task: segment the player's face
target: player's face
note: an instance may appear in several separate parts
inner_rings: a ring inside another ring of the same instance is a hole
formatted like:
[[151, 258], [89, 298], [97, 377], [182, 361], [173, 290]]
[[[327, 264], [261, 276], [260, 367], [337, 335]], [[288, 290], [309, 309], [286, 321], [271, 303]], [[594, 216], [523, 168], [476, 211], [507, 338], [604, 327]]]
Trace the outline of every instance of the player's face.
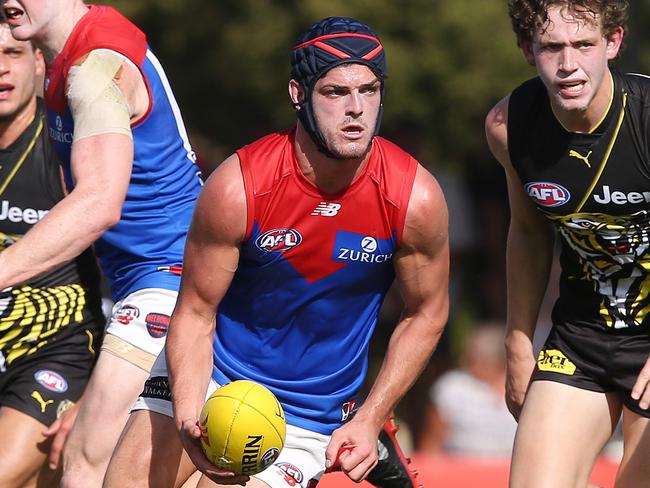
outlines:
[[366, 66], [358, 64], [345, 64], [332, 69], [317, 81], [312, 96], [312, 101], [315, 118], [327, 148], [336, 159], [357, 159], [363, 157], [368, 151], [374, 132], [381, 101], [380, 89], [381, 85], [376, 75]]
[[[50, 26], [57, 13], [63, 6], [64, 0], [1, 0], [5, 16], [15, 38], [21, 40], [38, 40], [38, 38], [44, 36], [44, 31]], [[68, 0], [64, 1], [68, 4]]]
[[34, 95], [38, 75], [42, 75], [44, 70], [43, 60], [40, 53], [34, 51], [29, 42], [14, 40], [9, 27], [4, 24], [0, 24], [0, 122], [14, 119], [27, 105]]
[[529, 63], [535, 66], [548, 91], [552, 106], [558, 112], [581, 112], [587, 115], [602, 116], [609, 103], [611, 94], [611, 86], [608, 74], [608, 61], [616, 57], [622, 41], [623, 33], [622, 27], [608, 39], [604, 37], [598, 17], [577, 17], [562, 6], [555, 6], [548, 10], [548, 21], [535, 35], [531, 46], [525, 47], [524, 52]]

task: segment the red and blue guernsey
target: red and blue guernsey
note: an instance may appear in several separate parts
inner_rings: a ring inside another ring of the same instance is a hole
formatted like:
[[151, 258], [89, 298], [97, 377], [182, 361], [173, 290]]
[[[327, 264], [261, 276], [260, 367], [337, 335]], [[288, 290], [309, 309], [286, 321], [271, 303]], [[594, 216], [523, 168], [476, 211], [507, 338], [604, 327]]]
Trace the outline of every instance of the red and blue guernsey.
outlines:
[[269, 387], [283, 404], [288, 423], [328, 435], [346, 419], [355, 403], [355, 396], [366, 376], [368, 347], [383, 299], [394, 278], [393, 256], [400, 244], [417, 164], [412, 157], [388, 141], [375, 136], [369, 161], [355, 181], [340, 195], [325, 195], [303, 175], [296, 160], [294, 148], [294, 131], [270, 135], [238, 151], [245, 185], [247, 208], [247, 229], [238, 267], [231, 286], [219, 306], [215, 336], [213, 377], [220, 384], [239, 378], [251, 379]]
[[110, 283], [114, 300], [118, 300], [139, 289], [154, 287], [177, 290], [180, 279], [178, 273], [168, 272], [181, 266], [186, 234], [201, 185], [200, 174], [175, 100], [166, 77], [158, 61], [148, 47], [145, 35], [127, 19], [110, 7], [90, 6], [90, 10], [75, 26], [62, 51], [48, 68], [46, 87], [46, 99], [50, 136], [63, 166], [67, 184], [72, 189], [70, 162], [73, 128], [73, 121], [65, 96], [67, 75], [74, 62], [94, 49], [107, 49], [115, 51], [132, 61], [140, 70], [147, 85], [150, 101], [148, 113], [131, 126], [134, 142], [134, 158], [131, 178], [119, 223], [103, 235], [95, 244], [102, 268]]

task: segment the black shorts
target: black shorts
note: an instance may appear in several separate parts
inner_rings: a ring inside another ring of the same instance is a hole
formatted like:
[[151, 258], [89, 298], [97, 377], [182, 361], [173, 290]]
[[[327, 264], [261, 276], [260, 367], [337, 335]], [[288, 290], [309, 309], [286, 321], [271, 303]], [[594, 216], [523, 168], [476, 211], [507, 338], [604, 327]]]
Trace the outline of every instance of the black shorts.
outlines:
[[571, 324], [554, 325], [538, 358], [533, 380], [549, 380], [596, 392], [607, 393], [620, 393], [625, 406], [632, 411], [646, 418], [650, 418], [650, 410], [644, 410], [639, 407], [639, 401], [632, 399], [631, 392], [639, 374], [650, 354], [650, 333], [644, 329], [632, 329], [606, 330]]
[[84, 325], [70, 325], [76, 329], [72, 334], [54, 341], [33, 353], [19, 358], [7, 366], [5, 371], [0, 373], [0, 406], [13, 408], [32, 417], [47, 426], [51, 425], [58, 416], [80, 398], [87, 382], [101, 345], [101, 333], [98, 328]]

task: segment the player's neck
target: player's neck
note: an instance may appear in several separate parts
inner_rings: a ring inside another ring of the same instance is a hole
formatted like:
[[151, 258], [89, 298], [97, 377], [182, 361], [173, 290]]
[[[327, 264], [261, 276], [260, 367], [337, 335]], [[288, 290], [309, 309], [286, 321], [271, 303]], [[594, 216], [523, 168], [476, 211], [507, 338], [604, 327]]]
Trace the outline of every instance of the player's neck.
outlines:
[[567, 131], [579, 133], [588, 133], [594, 130], [603, 120], [607, 114], [611, 106], [614, 94], [614, 81], [611, 73], [608, 69], [607, 74], [601, 83], [596, 94], [585, 110], [564, 111], [552, 105], [553, 111], [557, 119]]
[[14, 117], [6, 120], [0, 118], [0, 149], [5, 149], [15, 142], [26, 129], [33, 120], [36, 112], [36, 97], [33, 97]]
[[363, 170], [370, 156], [370, 149], [362, 158], [343, 160], [330, 157], [320, 150], [311, 137], [300, 124], [297, 124], [295, 140], [295, 152], [299, 167], [306, 178], [310, 181], [324, 194], [337, 194], [342, 192], [353, 183]]
[[74, 28], [81, 18], [89, 11], [89, 7], [82, 2], [78, 2], [73, 6], [69, 12], [62, 13], [52, 20], [51, 24], [45, 32], [38, 38], [33, 40], [34, 44], [42, 51], [47, 64], [51, 64], [54, 59], [62, 52], [68, 39]]

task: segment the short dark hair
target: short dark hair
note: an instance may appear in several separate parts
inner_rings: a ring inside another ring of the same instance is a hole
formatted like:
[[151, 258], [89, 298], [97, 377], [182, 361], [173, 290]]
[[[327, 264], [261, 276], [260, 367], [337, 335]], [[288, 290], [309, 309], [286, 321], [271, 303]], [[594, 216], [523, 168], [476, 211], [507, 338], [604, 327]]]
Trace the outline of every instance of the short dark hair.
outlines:
[[532, 42], [535, 32], [548, 22], [548, 10], [552, 7], [558, 6], [565, 7], [569, 12], [589, 21], [594, 18], [599, 18], [604, 36], [608, 39], [619, 26], [626, 30], [628, 18], [628, 0], [508, 0], [508, 9], [512, 24], [512, 28], [516, 35], [518, 45]]

